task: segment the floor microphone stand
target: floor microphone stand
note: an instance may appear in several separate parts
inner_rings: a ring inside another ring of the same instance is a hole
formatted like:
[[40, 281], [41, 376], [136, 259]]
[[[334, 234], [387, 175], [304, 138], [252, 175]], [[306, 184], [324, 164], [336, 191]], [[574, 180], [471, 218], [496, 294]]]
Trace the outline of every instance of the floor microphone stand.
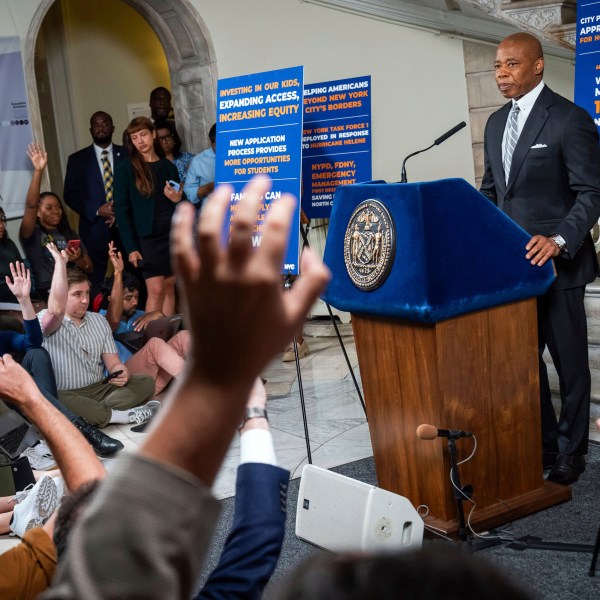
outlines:
[[448, 439], [448, 449], [450, 457], [451, 469], [451, 481], [453, 486], [454, 496], [456, 501], [459, 525], [459, 529], [458, 533], [461, 541], [466, 542], [468, 538], [466, 524], [465, 520], [463, 503], [464, 493], [462, 489], [456, 456], [456, 441], [454, 437], [450, 436]]
[[[453, 486], [454, 496], [456, 500], [459, 526], [458, 534], [461, 542], [466, 544], [469, 552], [474, 552], [484, 548], [500, 544], [503, 541], [498, 537], [492, 537], [488, 538], [480, 537], [476, 538], [468, 536], [468, 531], [465, 519], [463, 502], [465, 498], [470, 498], [472, 492], [467, 492], [462, 486], [460, 478], [459, 467], [456, 456], [456, 438], [451, 435], [448, 438], [448, 449], [450, 457], [451, 469], [451, 481]], [[472, 486], [467, 486], [470, 490]]]

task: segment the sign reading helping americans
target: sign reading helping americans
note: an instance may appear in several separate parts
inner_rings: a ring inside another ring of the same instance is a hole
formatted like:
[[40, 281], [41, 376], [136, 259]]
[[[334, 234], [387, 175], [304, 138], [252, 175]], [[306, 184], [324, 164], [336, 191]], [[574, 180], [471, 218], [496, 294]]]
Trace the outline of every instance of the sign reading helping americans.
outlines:
[[371, 180], [371, 85], [370, 76], [356, 78], [306, 85], [304, 89], [304, 117], [302, 174], [303, 178], [302, 208], [309, 218], [329, 218], [336, 187]]

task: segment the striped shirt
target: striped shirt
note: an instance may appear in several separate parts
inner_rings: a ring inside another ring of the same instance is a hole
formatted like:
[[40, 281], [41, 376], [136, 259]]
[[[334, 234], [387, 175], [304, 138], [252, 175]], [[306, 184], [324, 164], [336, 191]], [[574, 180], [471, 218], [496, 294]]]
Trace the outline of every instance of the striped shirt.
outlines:
[[[44, 334], [43, 346], [50, 354], [58, 390], [76, 389], [100, 382], [104, 375], [104, 364], [102, 358], [102, 353], [117, 353], [113, 335], [107, 320], [97, 313], [87, 312], [80, 326], [65, 316], [61, 325], [55, 332], [48, 335]], [[46, 310], [42, 310], [37, 316], [41, 323]]]

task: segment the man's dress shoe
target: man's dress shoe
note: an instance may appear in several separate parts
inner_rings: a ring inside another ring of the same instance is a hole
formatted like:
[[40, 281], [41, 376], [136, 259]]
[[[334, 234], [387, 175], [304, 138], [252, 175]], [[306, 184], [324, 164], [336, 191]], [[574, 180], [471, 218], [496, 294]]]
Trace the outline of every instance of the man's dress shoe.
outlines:
[[555, 464], [547, 478], [550, 481], [565, 485], [570, 485], [578, 481], [580, 475], [585, 471], [585, 457], [583, 456], [569, 455], [559, 454]]
[[97, 455], [104, 458], [112, 457], [125, 447], [119, 440], [112, 438], [89, 423], [83, 417], [79, 416], [73, 423], [80, 431], [92, 447]]

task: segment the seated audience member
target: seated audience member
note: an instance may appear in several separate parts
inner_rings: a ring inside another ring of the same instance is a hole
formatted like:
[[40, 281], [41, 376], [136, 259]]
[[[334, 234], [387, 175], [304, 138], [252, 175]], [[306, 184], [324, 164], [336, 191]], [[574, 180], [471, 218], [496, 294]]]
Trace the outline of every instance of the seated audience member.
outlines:
[[181, 151], [182, 141], [176, 129], [174, 121], [164, 121], [155, 121], [155, 125], [157, 133], [157, 138], [164, 152], [167, 159], [174, 163], [178, 170], [180, 181], [184, 182], [188, 168], [194, 156], [191, 152]]
[[527, 600], [534, 597], [491, 564], [479, 558], [456, 549], [431, 547], [416, 551], [375, 555], [355, 554], [320, 554], [309, 559], [281, 586], [276, 597], [281, 600], [393, 600], [399, 598], [410, 600], [422, 600], [438, 598], [449, 600], [485, 599], [490, 600]]
[[214, 187], [215, 176], [216, 124], [213, 124], [209, 132], [210, 147], [193, 158], [189, 167], [185, 182], [184, 189], [187, 198], [191, 202], [198, 208], [200, 208], [205, 198], [213, 191]]
[[[155, 380], [155, 396], [159, 394], [173, 378], [178, 376], [183, 369], [190, 342], [188, 331], [184, 330], [174, 335], [168, 342], [156, 337], [151, 338], [144, 346], [134, 353], [119, 341], [115, 340], [120, 360], [132, 374], [147, 374]], [[109, 247], [109, 256], [114, 269], [114, 273], [110, 287], [107, 310], [101, 309], [99, 313], [105, 316], [114, 334], [143, 330], [150, 321], [164, 316], [160, 310], [145, 312], [137, 309], [140, 284], [134, 275], [124, 270], [124, 260], [111, 243]]]
[[[86, 441], [64, 416], [48, 403], [31, 378], [8, 354], [0, 358], [0, 395], [8, 397], [14, 403], [30, 422], [36, 425], [46, 440], [55, 457], [69, 491], [78, 494], [82, 487], [105, 476], [105, 470]], [[26, 531], [20, 544], [0, 555], [0, 597], [23, 600], [33, 600], [51, 584], [57, 564], [57, 553], [53, 537], [61, 538], [61, 532], [56, 521], [56, 513], [47, 518], [49, 507], [56, 504], [55, 500], [58, 495], [47, 482], [34, 488], [16, 508], [16, 512], [27, 505], [27, 511], [19, 517], [25, 523], [45, 521], [42, 527], [34, 527]]]
[[0, 207], [0, 302], [11, 303], [17, 303], [17, 300], [7, 286], [5, 278], [11, 274], [9, 267], [10, 263], [18, 262], [22, 262], [22, 258], [18, 249], [14, 242], [9, 238], [6, 226], [6, 216], [2, 207]]
[[27, 194], [24, 213], [19, 233], [21, 243], [32, 270], [36, 292], [42, 300], [47, 301], [54, 265], [47, 244], [53, 242], [59, 250], [67, 252], [69, 263], [88, 273], [92, 272], [93, 266], [91, 261], [79, 239], [79, 235], [69, 226], [62, 204], [58, 196], [51, 192], [40, 193], [42, 174], [47, 165], [47, 153], [43, 152], [38, 144], [29, 144], [28, 155], [34, 167], [33, 175]]
[[50, 355], [56, 379], [59, 400], [70, 410], [95, 426], [103, 427], [110, 423], [140, 423], [151, 418], [161, 405], [158, 401], [141, 407], [154, 393], [154, 381], [146, 375], [130, 375], [126, 367], [120, 362], [110, 328], [105, 318], [97, 313], [88, 312], [90, 283], [85, 273], [76, 269], [66, 270], [66, 265], [62, 263], [66, 285], [52, 285], [47, 308], [38, 314], [44, 337], [43, 345]]
[[[22, 263], [10, 264], [12, 280], [6, 276], [6, 283], [19, 302], [22, 311], [25, 333], [21, 334], [13, 331], [0, 331], [0, 356], [8, 352], [20, 352], [25, 354], [20, 363], [32, 377], [45, 398], [63, 413], [80, 431], [92, 446], [98, 455], [104, 457], [113, 456], [123, 448], [123, 443], [108, 436], [88, 423], [84, 418], [73, 413], [58, 400], [56, 383], [50, 357], [42, 345], [43, 338], [41, 328], [30, 299], [30, 275]], [[55, 261], [55, 277], [53, 281], [56, 286], [67, 286], [62, 280], [64, 276], [64, 264], [69, 260], [65, 252], [59, 252], [54, 244], [50, 243], [48, 247]], [[28, 458], [34, 468], [45, 468], [41, 465], [47, 462], [43, 454], [38, 457], [38, 446], [36, 446], [33, 453], [28, 453]]]
[[[278, 467], [266, 413], [266, 391], [258, 378], [249, 396], [240, 433], [240, 464], [237, 475], [235, 508], [232, 528], [224, 547], [218, 564], [195, 600], [207, 598], [259, 598], [277, 563], [284, 537], [287, 490], [289, 472]], [[65, 497], [56, 515], [40, 529], [25, 534], [23, 544], [0, 558], [0, 592], [13, 593], [10, 597], [31, 598], [46, 588], [56, 565], [56, 559], [61, 562], [68, 543], [70, 531], [94, 496], [104, 472], [86, 454], [75, 461], [71, 453], [68, 459], [79, 463], [75, 474], [58, 447], [57, 457], [59, 464], [64, 468], [66, 483], [75, 492]], [[26, 396], [30, 380], [16, 364], [7, 357], [0, 364], [0, 375], [8, 380], [3, 384], [0, 380], [0, 393], [7, 393], [20, 406]], [[30, 406], [28, 413], [37, 423], [36, 404], [40, 395], [35, 393], [27, 400]], [[70, 436], [66, 424], [63, 419], [57, 424]], [[29, 509], [29, 513], [37, 520], [41, 511]], [[40, 498], [40, 504], [49, 505], [48, 498]], [[54, 544], [49, 540], [54, 527]], [[76, 452], [80, 446], [73, 443], [72, 447]], [[52, 412], [46, 411], [45, 417], [52, 416]], [[72, 481], [76, 474], [80, 480]]]
[[[44, 598], [110, 597], [167, 600], [189, 597], [215, 524], [219, 505], [209, 492], [232, 438], [243, 416], [248, 395], [260, 372], [291, 337], [328, 280], [328, 271], [310, 250], [303, 254], [301, 275], [289, 293], [281, 288], [280, 277], [295, 200], [287, 194], [272, 204], [266, 219], [262, 246], [252, 249], [251, 236], [262, 198], [270, 188], [268, 178], [258, 177], [247, 185], [232, 227], [229, 247], [224, 249], [221, 242], [224, 216], [229, 208], [231, 187], [218, 187], [203, 211], [199, 224], [200, 254], [195, 254], [191, 226], [194, 210], [187, 202], [178, 207], [172, 230], [172, 253], [192, 338], [187, 367], [170, 397], [168, 407], [156, 418], [138, 451], [117, 461], [101, 490], [72, 531], [66, 558]], [[110, 552], [99, 552], [97, 548], [110, 548]]]

